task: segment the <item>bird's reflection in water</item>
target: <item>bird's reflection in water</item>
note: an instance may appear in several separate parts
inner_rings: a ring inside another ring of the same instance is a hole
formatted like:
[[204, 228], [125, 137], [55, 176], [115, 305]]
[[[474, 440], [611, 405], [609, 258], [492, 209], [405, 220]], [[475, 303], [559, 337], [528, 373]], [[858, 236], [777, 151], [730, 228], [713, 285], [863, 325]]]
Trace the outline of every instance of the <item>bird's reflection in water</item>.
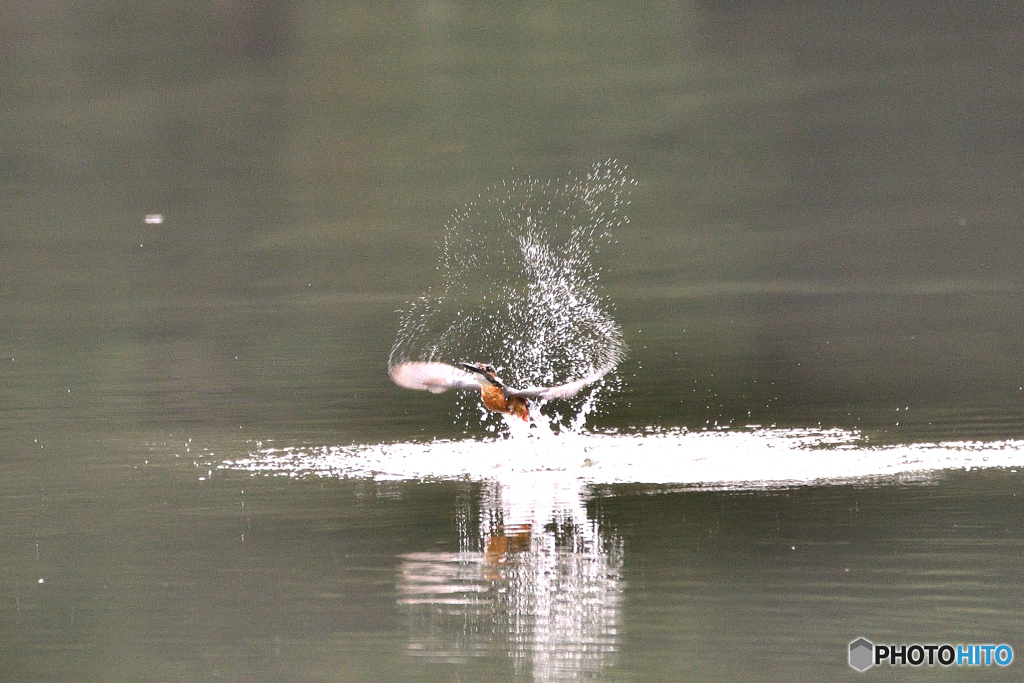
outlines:
[[588, 519], [577, 490], [573, 500], [566, 500], [566, 490], [559, 491], [541, 506], [536, 490], [526, 491], [531, 510], [515, 504], [512, 487], [492, 484], [482, 507], [475, 516], [468, 502], [460, 509], [460, 552], [407, 554], [401, 558], [398, 580], [399, 606], [408, 629], [410, 654], [454, 663], [475, 656], [506, 656], [516, 674], [531, 675], [536, 680], [571, 680], [593, 676], [612, 663], [615, 651], [621, 594], [622, 542], [599, 530], [597, 523]]
[[[507, 527], [503, 526], [498, 528], [495, 534], [486, 538], [484, 553], [484, 566], [488, 568], [498, 568], [507, 564], [512, 557], [519, 553], [529, 552], [532, 548], [532, 524], [514, 524]], [[487, 574], [487, 579], [498, 580], [502, 578], [500, 572], [492, 571]]]

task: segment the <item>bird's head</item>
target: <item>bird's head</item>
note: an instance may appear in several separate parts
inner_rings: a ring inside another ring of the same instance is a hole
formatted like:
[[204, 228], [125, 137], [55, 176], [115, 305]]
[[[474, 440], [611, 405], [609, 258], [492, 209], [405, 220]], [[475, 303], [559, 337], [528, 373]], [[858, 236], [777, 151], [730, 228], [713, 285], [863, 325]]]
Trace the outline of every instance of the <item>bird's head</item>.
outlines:
[[489, 382], [494, 385], [499, 387], [503, 386], [501, 380], [497, 377], [495, 368], [492, 365], [480, 363], [460, 363], [461, 366], [468, 371], [481, 375]]

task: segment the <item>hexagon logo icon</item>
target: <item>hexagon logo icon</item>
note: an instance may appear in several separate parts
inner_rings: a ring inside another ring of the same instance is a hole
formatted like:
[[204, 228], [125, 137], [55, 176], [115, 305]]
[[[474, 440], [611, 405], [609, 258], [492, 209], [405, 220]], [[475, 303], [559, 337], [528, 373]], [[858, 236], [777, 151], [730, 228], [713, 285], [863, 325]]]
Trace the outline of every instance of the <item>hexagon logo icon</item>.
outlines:
[[862, 672], [873, 666], [873, 643], [862, 637], [861, 637], [849, 643], [849, 665], [858, 671]]

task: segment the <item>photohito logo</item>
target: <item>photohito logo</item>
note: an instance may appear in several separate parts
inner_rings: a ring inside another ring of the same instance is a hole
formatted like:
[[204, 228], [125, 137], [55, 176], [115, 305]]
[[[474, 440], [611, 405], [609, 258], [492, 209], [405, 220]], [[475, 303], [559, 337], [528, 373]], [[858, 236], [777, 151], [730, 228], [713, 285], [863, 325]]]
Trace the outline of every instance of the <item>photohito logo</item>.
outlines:
[[861, 637], [849, 643], [849, 666], [862, 672], [873, 666], [887, 663], [891, 666], [919, 666], [925, 664], [932, 666], [937, 664], [943, 666], [990, 666], [994, 664], [1000, 666], [1007, 666], [1013, 662], [1013, 650], [1009, 645], [977, 644], [922, 644], [876, 645], [865, 638]]

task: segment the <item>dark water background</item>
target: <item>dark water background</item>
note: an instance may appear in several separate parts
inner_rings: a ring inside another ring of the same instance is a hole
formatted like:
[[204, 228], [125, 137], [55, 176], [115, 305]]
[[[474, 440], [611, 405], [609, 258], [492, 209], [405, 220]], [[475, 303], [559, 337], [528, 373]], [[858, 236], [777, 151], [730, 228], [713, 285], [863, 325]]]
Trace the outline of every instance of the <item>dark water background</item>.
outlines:
[[[402, 555], [460, 551], [460, 510], [485, 508], [484, 483], [268, 478], [204, 471], [205, 463], [252, 453], [259, 443], [330, 445], [462, 436], [447, 401], [395, 389], [384, 372], [403, 306], [433, 281], [444, 220], [488, 185], [519, 177], [559, 177], [606, 158], [619, 159], [636, 179], [629, 225], [601, 255], [602, 283], [632, 351], [619, 370], [626, 386], [589, 424], [627, 431], [655, 427], [764, 424], [857, 428], [875, 444], [1023, 438], [1024, 11], [1011, 3], [700, 2], [644, 4], [341, 3], [241, 1], [212, 3], [24, 2], [0, 5], [0, 680], [11, 681], [505, 680], [514, 676], [622, 680], [819, 680], [847, 675], [846, 644], [859, 635], [881, 642], [1007, 642], [1022, 653], [1021, 475], [1008, 469], [941, 473], [924, 484], [809, 486], [777, 491], [675, 491], [635, 483], [590, 492], [586, 517], [622, 546], [613, 646], [595, 669], [541, 671], [531, 658], [496, 645], [469, 657], [419, 656], [410, 646], [425, 629], [397, 604]], [[927, 669], [874, 671], [873, 675], [921, 680], [957, 674]], [[1017, 678], [1018, 662], [987, 677]]]

